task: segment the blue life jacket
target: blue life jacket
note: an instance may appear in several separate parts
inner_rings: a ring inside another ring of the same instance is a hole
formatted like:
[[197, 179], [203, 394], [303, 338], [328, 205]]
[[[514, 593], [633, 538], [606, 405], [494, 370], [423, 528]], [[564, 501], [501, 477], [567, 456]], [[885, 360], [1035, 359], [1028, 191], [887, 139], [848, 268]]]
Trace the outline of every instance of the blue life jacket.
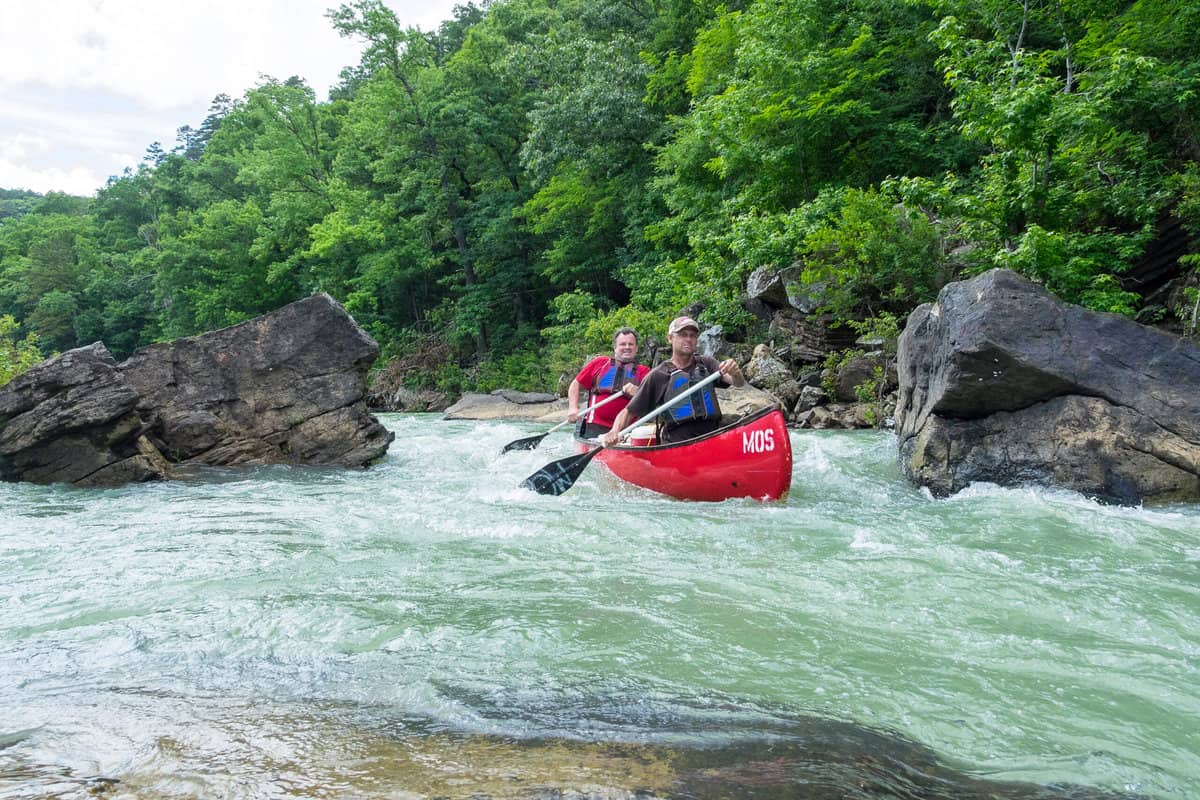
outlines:
[[626, 382], [631, 382], [638, 386], [641, 381], [636, 375], [638, 365], [634, 363], [626, 364], [610, 358], [609, 366], [603, 371], [597, 374], [592, 389], [593, 393], [604, 395], [619, 393]]
[[[720, 417], [713, 384], [709, 384], [701, 390], [692, 394], [687, 400], [668, 409], [666, 427], [670, 429], [687, 422]], [[709, 372], [702, 363], [696, 362], [694, 379], [685, 371], [676, 368], [670, 372], [664, 403], [684, 393], [694, 385], [709, 376]]]

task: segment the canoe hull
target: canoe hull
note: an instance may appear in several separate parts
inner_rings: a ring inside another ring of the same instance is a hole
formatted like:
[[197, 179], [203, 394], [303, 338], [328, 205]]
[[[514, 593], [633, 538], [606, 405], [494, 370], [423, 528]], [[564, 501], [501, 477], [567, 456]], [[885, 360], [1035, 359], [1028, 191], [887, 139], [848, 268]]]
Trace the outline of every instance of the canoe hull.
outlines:
[[[605, 448], [596, 457], [616, 476], [629, 483], [679, 499], [703, 501], [716, 501], [744, 497], [770, 501], [785, 499], [790, 488], [792, 465], [790, 441], [783, 416], [778, 409], [770, 408], [738, 420], [732, 425], [702, 437], [682, 443], [637, 447], [624, 445]], [[595, 445], [580, 440], [581, 448]]]

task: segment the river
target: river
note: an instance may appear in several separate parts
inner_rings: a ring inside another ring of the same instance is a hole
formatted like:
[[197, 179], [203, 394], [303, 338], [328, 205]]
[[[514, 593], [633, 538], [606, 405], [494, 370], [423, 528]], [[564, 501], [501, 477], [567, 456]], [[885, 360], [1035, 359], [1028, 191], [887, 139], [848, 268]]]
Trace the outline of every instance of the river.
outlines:
[[178, 481], [102, 490], [0, 483], [0, 798], [557, 797], [893, 797], [1014, 796], [1081, 796], [1200, 797], [1200, 507], [1120, 508], [1061, 491], [977, 486], [938, 501], [903, 480], [890, 433], [793, 431], [794, 484], [787, 502], [683, 503], [619, 484], [595, 461], [562, 497], [540, 496], [516, 487], [522, 478], [571, 451], [566, 433], [552, 434], [537, 450], [499, 455], [503, 443], [545, 429], [523, 424], [444, 421], [435, 415], [380, 415], [397, 437], [385, 461], [366, 471], [278, 467], [197, 471]]

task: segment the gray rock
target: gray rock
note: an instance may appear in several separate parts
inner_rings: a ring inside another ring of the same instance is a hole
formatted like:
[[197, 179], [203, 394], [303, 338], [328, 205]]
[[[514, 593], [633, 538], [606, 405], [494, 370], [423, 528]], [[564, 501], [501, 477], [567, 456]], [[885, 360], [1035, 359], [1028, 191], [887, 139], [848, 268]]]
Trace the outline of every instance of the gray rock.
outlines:
[[410, 412], [444, 411], [451, 404], [446, 396], [441, 392], [431, 389], [423, 389], [415, 391], [401, 387], [394, 394], [392, 400], [392, 410]]
[[773, 394], [754, 387], [748, 383], [740, 387], [726, 387], [718, 388], [717, 395], [722, 414], [726, 416], [737, 416], [751, 413], [765, 407], [779, 406], [779, 400]]
[[509, 402], [522, 405], [527, 404], [542, 404], [554, 402], [559, 398], [556, 395], [548, 393], [532, 392], [524, 392], [507, 389], [498, 389], [491, 392], [492, 395], [502, 398]]
[[1007, 270], [993, 270], [969, 281], [946, 285], [935, 303], [923, 305], [911, 314], [898, 346], [899, 393], [896, 416], [901, 465], [909, 478], [940, 496], [952, 493], [977, 480], [1007, 485], [1037, 483], [1068, 488], [1106, 501], [1124, 503], [1200, 500], [1200, 348], [1195, 344], [1115, 315], [1097, 313], [1059, 301], [1038, 286]]
[[403, 384], [402, 378], [393, 381], [391, 376], [384, 370], [383, 377], [377, 376], [375, 381], [367, 390], [366, 400], [368, 408], [373, 411], [396, 412], [418, 412], [443, 411], [451, 404], [449, 398], [443, 393], [432, 388], [410, 389]]
[[443, 418], [449, 420], [501, 420], [516, 421], [557, 422], [566, 419], [567, 401], [550, 395], [545, 395], [551, 399], [540, 402], [513, 402], [507, 395], [528, 395], [528, 393], [507, 392], [503, 394], [495, 393], [489, 394], [466, 393], [459, 400], [444, 411]]
[[819, 282], [810, 284], [796, 282], [788, 285], [788, 301], [791, 307], [807, 315], [815, 313], [817, 309], [827, 302], [827, 292], [824, 284]]
[[852, 347], [858, 335], [848, 326], [834, 326], [832, 318], [825, 316], [810, 316], [790, 307], [776, 311], [768, 328], [768, 336], [775, 346], [783, 349], [783, 359], [795, 366], [820, 362], [830, 353]]
[[747, 280], [746, 295], [750, 300], [760, 302], [770, 307], [779, 308], [785, 307], [789, 304], [788, 293], [782, 274], [778, 270], [765, 266], [760, 266], [753, 271]]
[[754, 349], [752, 358], [745, 364], [743, 371], [748, 382], [758, 388], [773, 392], [777, 387], [786, 382], [795, 380], [789, 367], [776, 357], [766, 345], [760, 344]]
[[[1005, 485], [1038, 484], [1070, 488], [1111, 502], [1135, 504], [1143, 501], [1197, 499], [1199, 485], [1194, 464], [1196, 444], [1162, 431], [1154, 422], [1133, 410], [1091, 397], [1067, 394], [1021, 410], [997, 413], [975, 420], [949, 420], [932, 415], [905, 451], [909, 454], [905, 469], [911, 478], [937, 496], [946, 496], [977, 480]], [[1163, 460], [1168, 457], [1193, 466], [1180, 468]], [[1154, 442], [1151, 452], [1141, 449], [1146, 442]]]
[[797, 427], [823, 430], [834, 429], [860, 429], [873, 427], [867, 418], [865, 405], [860, 403], [849, 403], [843, 404], [836, 403], [825, 405], [817, 406], [796, 415], [795, 423]]
[[776, 308], [760, 300], [746, 297], [742, 302], [743, 308], [763, 323], [769, 323], [776, 311]]
[[169, 470], [161, 457], [148, 457], [152, 448], [142, 437], [146, 424], [137, 411], [138, 393], [126, 382], [103, 343], [96, 343], [86, 347], [74, 349], [39, 364], [0, 388], [0, 476], [3, 480], [100, 486], [165, 478]]
[[791, 409], [795, 406], [805, 387], [793, 379], [788, 379], [778, 384], [769, 392], [777, 398], [779, 407], [787, 414], [787, 410]]
[[846, 402], [858, 402], [857, 388], [873, 380], [878, 380], [876, 369], [881, 369], [885, 387], [876, 387], [885, 391], [890, 388], [887, 384], [888, 374], [896, 374], [890, 370], [891, 360], [881, 353], [870, 353], [848, 359], [838, 369], [832, 380], [835, 400]]
[[724, 328], [720, 325], [714, 325], [700, 332], [697, 343], [697, 353], [720, 359], [721, 355], [729, 352], [729, 347], [724, 337]]
[[797, 379], [800, 384], [805, 387], [823, 388], [823, 369], [809, 369], [800, 373]]
[[328, 294], [317, 294], [271, 313], [225, 329], [141, 349], [120, 365], [120, 372], [139, 397], [136, 409], [150, 425], [148, 436], [171, 461], [210, 465], [281, 463], [364, 466], [381, 457], [394, 437], [367, 411], [364, 399], [367, 370], [378, 353], [378, 346]]
[[172, 469], [163, 456], [145, 436], [139, 436], [136, 441], [138, 454], [111, 463], [83, 478], [74, 482], [77, 486], [92, 487], [111, 487], [133, 482], [141, 482], [155, 479], [172, 477]]
[[817, 406], [822, 405], [828, 402], [828, 396], [825, 390], [819, 387], [804, 385], [801, 390], [794, 408], [794, 415], [799, 415]]

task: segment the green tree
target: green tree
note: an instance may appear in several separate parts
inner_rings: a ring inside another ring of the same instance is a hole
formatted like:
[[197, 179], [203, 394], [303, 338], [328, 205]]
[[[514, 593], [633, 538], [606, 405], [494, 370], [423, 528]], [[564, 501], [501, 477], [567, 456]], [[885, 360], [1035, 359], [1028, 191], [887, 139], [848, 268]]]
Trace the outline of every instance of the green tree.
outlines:
[[737, 299], [749, 271], [760, 265], [767, 240], [779, 266], [787, 266], [803, 247], [803, 229], [787, 220], [828, 188], [873, 186], [891, 175], [932, 175], [970, 162], [974, 151], [962, 143], [948, 119], [946, 102], [928, 36], [937, 22], [922, 5], [857, 0], [849, 4], [807, 0], [792, 3], [756, 2], [743, 11], [721, 14], [699, 33], [690, 58], [687, 87], [693, 98], [690, 114], [676, 120], [671, 140], [658, 152], [659, 185], [670, 213], [649, 228], [649, 235], [664, 247], [661, 268], [685, 285], [701, 285], [713, 318], [735, 323], [744, 318]]
[[41, 195], [31, 191], [16, 189], [0, 189], [0, 221], [17, 218], [31, 212], [41, 199]]
[[0, 225], [0, 313], [11, 315], [29, 332], [35, 333], [40, 344], [48, 350], [76, 347], [74, 319], [79, 307], [78, 299], [87, 270], [97, 246], [94, 222], [86, 212], [89, 203], [84, 199], [51, 194], [32, 213]]
[[643, 103], [649, 69], [639, 56], [638, 42], [617, 33], [600, 42], [583, 37], [558, 45], [553, 84], [530, 114], [531, 133], [522, 150], [522, 159], [538, 189], [524, 207], [530, 231], [548, 240], [541, 257], [541, 272], [558, 291], [586, 290], [620, 304], [630, 299], [623, 269], [642, 256], [644, 220], [640, 213], [649, 201], [646, 195], [650, 173], [644, 144], [656, 138], [663, 121]]
[[[1132, 312], [1136, 298], [1121, 289], [1116, 277], [1138, 259], [1153, 234], [1154, 221], [1170, 199], [1162, 178], [1184, 157], [1194, 158], [1198, 68], [1195, 51], [1180, 47], [1178, 34], [1165, 35], [1185, 60], [1165, 61], [1147, 52], [1157, 49], [1132, 23], [1151, 24], [1164, 33], [1197, 14], [1194, 2], [1175, 9], [1183, 19], [1159, 3], [1133, 3], [1110, 22], [1110, 9], [1102, 4], [949, 2], [940, 6], [947, 15], [932, 38], [941, 49], [940, 64], [954, 95], [954, 114], [965, 135], [985, 148], [968, 204], [962, 204], [971, 237], [982, 246], [979, 266], [1007, 265], [1039, 280], [1065, 299], [1107, 310]], [[1180, 138], [1160, 136], [1165, 129]]]
[[36, 335], [31, 333], [20, 339], [19, 327], [15, 319], [10, 315], [2, 315], [0, 319], [0, 387], [7, 383], [44, 359], [38, 344]]
[[163, 224], [166, 232], [157, 260], [154, 283], [156, 300], [161, 306], [160, 322], [163, 336], [175, 338], [231, 325], [277, 308], [297, 298], [297, 288], [286, 280], [272, 279], [270, 254], [256, 249], [255, 244], [263, 218], [263, 211], [253, 199], [243, 204], [231, 200], [213, 204], [197, 212], [181, 211]]
[[329, 13], [335, 27], [343, 36], [361, 39], [366, 45], [361, 69], [368, 77], [353, 102], [347, 127], [373, 155], [369, 177], [402, 206], [400, 214], [422, 227], [428, 234], [434, 269], [447, 273], [439, 279], [458, 286], [455, 293], [465, 298], [458, 309], [456, 331], [473, 339], [478, 356], [488, 351], [486, 325], [480, 309], [469, 301], [478, 281], [468, 233], [467, 217], [474, 195], [469, 170], [472, 162], [460, 149], [459, 131], [443, 126], [439, 111], [445, 80], [443, 67], [447, 54], [435, 35], [402, 29], [393, 12], [377, 0], [359, 0]]

